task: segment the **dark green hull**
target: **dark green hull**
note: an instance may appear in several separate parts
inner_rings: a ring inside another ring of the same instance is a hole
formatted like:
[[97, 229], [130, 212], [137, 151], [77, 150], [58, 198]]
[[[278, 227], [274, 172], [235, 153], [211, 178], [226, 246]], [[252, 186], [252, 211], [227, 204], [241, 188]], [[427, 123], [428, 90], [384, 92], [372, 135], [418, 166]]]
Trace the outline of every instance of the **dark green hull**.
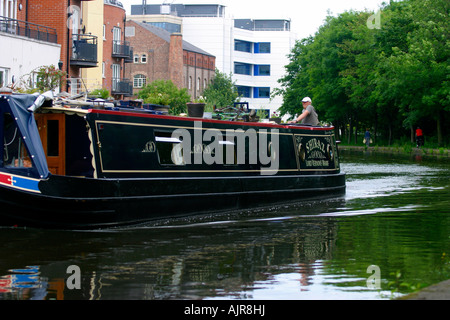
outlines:
[[[72, 229], [88, 229], [109, 227], [142, 223], [158, 219], [181, 217], [205, 213], [213, 213], [243, 209], [251, 209], [269, 205], [286, 204], [308, 198], [340, 196], [345, 192], [345, 174], [329, 175], [297, 177], [289, 176], [225, 178], [205, 178], [143, 179], [123, 179], [119, 180], [67, 178], [54, 176], [39, 184], [43, 194], [32, 194], [2, 187], [0, 191], [2, 202], [2, 225]], [[71, 188], [82, 188], [83, 192], [71, 192]]]

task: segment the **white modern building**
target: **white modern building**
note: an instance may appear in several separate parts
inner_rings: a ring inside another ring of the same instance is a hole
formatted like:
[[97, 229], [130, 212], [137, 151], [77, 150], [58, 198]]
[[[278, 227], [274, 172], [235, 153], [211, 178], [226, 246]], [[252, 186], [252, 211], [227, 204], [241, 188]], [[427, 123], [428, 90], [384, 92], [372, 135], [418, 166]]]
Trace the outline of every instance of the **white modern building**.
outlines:
[[61, 47], [57, 42], [57, 35], [55, 29], [22, 21], [16, 19], [17, 15], [17, 0], [2, 0], [0, 4], [0, 88], [6, 86], [10, 86], [30, 75], [32, 71], [39, 67], [53, 65], [58, 68]]
[[295, 35], [290, 29], [290, 20], [282, 19], [234, 19], [226, 10], [226, 6], [219, 4], [156, 4], [146, 5], [131, 5], [131, 19], [152, 24], [173, 32], [182, 32], [183, 39], [210, 53], [216, 57], [216, 66], [220, 72], [232, 75], [232, 79], [242, 97], [240, 101], [249, 102], [250, 108], [270, 110], [271, 114], [281, 106], [283, 100], [279, 97], [270, 99], [274, 88], [279, 87], [278, 81], [285, 73], [285, 66], [289, 63], [288, 56], [295, 44]]

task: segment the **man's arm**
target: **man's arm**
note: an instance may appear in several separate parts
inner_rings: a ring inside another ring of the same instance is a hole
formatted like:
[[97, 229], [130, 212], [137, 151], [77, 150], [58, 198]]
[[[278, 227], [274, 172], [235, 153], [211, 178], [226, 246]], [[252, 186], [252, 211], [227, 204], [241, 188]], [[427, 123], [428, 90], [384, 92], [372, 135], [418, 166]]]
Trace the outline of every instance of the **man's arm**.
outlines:
[[294, 120], [289, 123], [297, 123], [299, 122], [309, 115], [309, 111], [308, 110], [304, 110], [302, 114], [295, 120]]

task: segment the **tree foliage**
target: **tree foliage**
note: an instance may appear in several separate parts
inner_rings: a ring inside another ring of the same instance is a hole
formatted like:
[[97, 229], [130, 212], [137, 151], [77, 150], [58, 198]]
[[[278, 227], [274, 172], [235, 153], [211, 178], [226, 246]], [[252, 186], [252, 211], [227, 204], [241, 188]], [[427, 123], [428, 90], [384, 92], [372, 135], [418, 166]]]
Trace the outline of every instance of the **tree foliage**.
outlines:
[[36, 68], [29, 73], [22, 76], [17, 83], [13, 85], [14, 89], [19, 92], [28, 93], [52, 91], [59, 87], [65, 86], [65, 77], [68, 75], [63, 71], [58, 69], [53, 65], [48, 66], [41, 66]]
[[383, 5], [380, 9], [380, 28], [369, 28], [367, 21], [375, 13], [348, 11], [335, 17], [329, 16], [315, 35], [297, 42], [290, 55], [290, 62], [286, 67], [286, 75], [278, 81], [282, 86], [275, 93], [283, 96], [282, 114], [294, 115], [300, 111], [300, 99], [304, 96], [311, 96], [321, 120], [331, 122], [345, 133], [349, 141], [353, 133], [369, 126], [384, 142], [410, 135], [414, 127], [421, 126], [429, 136], [434, 135], [438, 143], [448, 142], [450, 132], [449, 127], [442, 125], [450, 120], [449, 59], [450, 55], [449, 18], [450, 2], [446, 0], [405, 0]]
[[139, 99], [143, 99], [144, 102], [147, 103], [165, 105], [170, 105], [169, 113], [175, 115], [182, 113], [186, 113], [186, 103], [190, 101], [190, 96], [186, 88], [179, 89], [171, 80], [156, 80], [151, 83], [146, 85], [143, 89], [139, 91], [138, 95]]
[[232, 105], [237, 101], [239, 96], [230, 75], [230, 77], [216, 69], [214, 78], [205, 90], [204, 89], [203, 95], [206, 100], [208, 106], [214, 106], [220, 108]]

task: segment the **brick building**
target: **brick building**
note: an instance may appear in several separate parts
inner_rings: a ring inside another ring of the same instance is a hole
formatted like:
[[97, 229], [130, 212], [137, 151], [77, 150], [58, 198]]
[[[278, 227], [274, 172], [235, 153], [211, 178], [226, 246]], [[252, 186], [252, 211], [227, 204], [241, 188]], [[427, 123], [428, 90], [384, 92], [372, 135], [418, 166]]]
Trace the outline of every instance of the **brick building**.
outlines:
[[174, 84], [180, 88], [186, 88], [193, 99], [203, 94], [203, 91], [215, 75], [215, 58], [214, 56], [183, 40], [181, 33], [172, 33], [152, 25], [131, 20], [127, 22], [126, 35], [126, 39], [133, 48], [133, 63], [127, 65], [125, 73], [127, 78], [133, 80], [133, 89], [135, 94], [148, 83], [158, 79], [171, 80]]
[[97, 37], [83, 33], [83, 26], [81, 23], [81, 13], [82, 3], [89, 0], [29, 0], [18, 3], [17, 19], [51, 27], [56, 29], [57, 37], [57, 41], [61, 46], [61, 58], [59, 63], [62, 70], [66, 71], [69, 79], [75, 79], [67, 82], [67, 92], [71, 89], [79, 86], [78, 81], [81, 76], [81, 68], [89, 68], [97, 66], [97, 51], [98, 41]]
[[17, 10], [16, 18], [27, 23], [33, 23], [50, 27], [56, 30], [57, 43], [61, 46], [59, 67], [67, 73], [67, 86], [60, 89], [73, 94], [102, 88], [108, 89], [111, 95], [118, 99], [131, 96], [146, 84], [158, 79], [172, 80], [179, 88], [187, 88], [190, 95], [194, 98], [199, 97], [215, 75], [215, 56], [214, 56], [183, 40], [180, 33], [172, 33], [149, 24], [126, 20], [126, 11], [118, 0], [9, 0]]
[[62, 69], [67, 72], [68, 79], [66, 88], [62, 89], [73, 94], [96, 89], [105, 88], [116, 98], [121, 98], [132, 94], [131, 82], [123, 77], [126, 61], [131, 62], [131, 47], [124, 41], [125, 34], [126, 12], [121, 3], [115, 0], [29, 0], [18, 4], [17, 18], [24, 21], [48, 26], [56, 29], [57, 41], [61, 46], [61, 54], [59, 64]]
[[[98, 34], [98, 37], [102, 39], [102, 51], [98, 69], [102, 70], [102, 88], [106, 88], [115, 98], [127, 97], [132, 95], [132, 85], [130, 80], [124, 77], [128, 62], [132, 62], [132, 49], [129, 44], [125, 39], [126, 14], [125, 10], [120, 2], [113, 0], [95, 0], [94, 2], [100, 1], [104, 3], [100, 10], [103, 10], [103, 18], [102, 35]], [[88, 12], [95, 13], [88, 7], [92, 4], [87, 4]], [[92, 24], [94, 21], [88, 21]], [[91, 20], [96, 18], [91, 18]]]

